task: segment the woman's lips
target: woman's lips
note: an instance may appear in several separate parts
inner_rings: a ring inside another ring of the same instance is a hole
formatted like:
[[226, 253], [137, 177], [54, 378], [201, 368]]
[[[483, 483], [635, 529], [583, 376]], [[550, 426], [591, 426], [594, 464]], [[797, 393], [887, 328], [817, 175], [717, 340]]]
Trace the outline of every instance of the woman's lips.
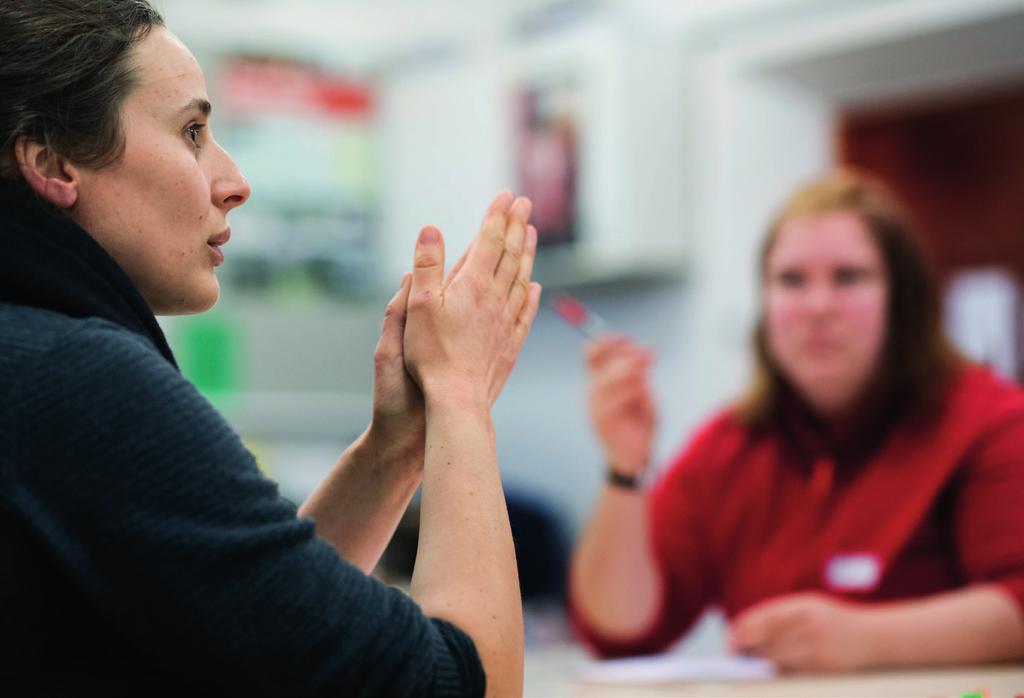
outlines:
[[228, 228], [212, 237], [206, 242], [214, 257], [215, 266], [220, 265], [224, 260], [224, 254], [219, 248], [229, 241], [231, 233], [230, 228]]
[[214, 265], [219, 266], [224, 260], [224, 253], [220, 250], [220, 246], [213, 243], [207, 243], [208, 248], [211, 252], [214, 258]]
[[811, 359], [829, 359], [834, 358], [841, 350], [842, 346], [836, 339], [815, 339], [804, 342], [801, 347], [802, 352], [805, 357]]

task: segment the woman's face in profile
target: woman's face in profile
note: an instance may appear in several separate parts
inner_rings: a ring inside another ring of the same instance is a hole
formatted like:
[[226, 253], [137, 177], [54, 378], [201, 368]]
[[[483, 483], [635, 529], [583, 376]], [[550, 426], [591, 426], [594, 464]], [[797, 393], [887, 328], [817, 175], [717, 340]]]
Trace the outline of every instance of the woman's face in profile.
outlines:
[[230, 157], [214, 140], [209, 125], [209, 103], [203, 74], [194, 57], [172, 33], [158, 26], [133, 50], [138, 84], [124, 100], [121, 117], [126, 142], [122, 158], [101, 169], [81, 169], [77, 200], [69, 213], [76, 222], [89, 232], [125, 270], [155, 313], [172, 314], [204, 311], [214, 305], [220, 293], [214, 270], [224, 259], [220, 248], [228, 236], [227, 212], [247, 200], [250, 188]]
[[789, 220], [782, 224], [766, 261], [765, 302], [765, 325], [769, 352], [788, 380], [816, 410], [825, 415], [834, 415], [850, 407], [873, 377], [879, 365], [886, 338], [888, 285], [880, 251], [862, 220], [851, 212], [836, 211]]

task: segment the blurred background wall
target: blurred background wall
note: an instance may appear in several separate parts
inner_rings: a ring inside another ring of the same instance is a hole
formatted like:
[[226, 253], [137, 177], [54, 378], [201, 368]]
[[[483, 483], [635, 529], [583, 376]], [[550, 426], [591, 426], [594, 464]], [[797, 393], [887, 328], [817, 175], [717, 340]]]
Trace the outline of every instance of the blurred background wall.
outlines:
[[[412, 244], [421, 225], [434, 223], [444, 231], [453, 260], [476, 231], [482, 210], [496, 191], [508, 187], [543, 199], [544, 239], [536, 271], [548, 294], [569, 292], [602, 316], [612, 329], [630, 334], [657, 351], [656, 391], [661, 410], [657, 460], [671, 456], [698, 422], [742, 387], [747, 373], [747, 338], [757, 305], [755, 253], [772, 210], [795, 185], [842, 161], [875, 169], [912, 203], [929, 233], [946, 289], [961, 289], [947, 307], [961, 343], [1014, 378], [1021, 378], [1019, 285], [1024, 267], [1024, 6], [1021, 0], [713, 0], [702, 2], [640, 0], [158, 0], [171, 28], [193, 49], [206, 71], [215, 110], [214, 131], [254, 184], [251, 203], [234, 213], [219, 306], [206, 316], [163, 321], [185, 371], [230, 418], [288, 497], [300, 501], [369, 418], [372, 352], [385, 302], [411, 262]], [[604, 475], [601, 456], [587, 425], [581, 336], [543, 309], [495, 412], [500, 460], [506, 487], [544, 500], [571, 531], [579, 527]]]

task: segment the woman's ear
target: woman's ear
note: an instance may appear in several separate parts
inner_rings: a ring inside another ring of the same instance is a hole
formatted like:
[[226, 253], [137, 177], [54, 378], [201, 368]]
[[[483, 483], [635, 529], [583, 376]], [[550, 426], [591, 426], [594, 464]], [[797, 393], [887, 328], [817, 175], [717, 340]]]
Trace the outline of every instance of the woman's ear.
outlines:
[[59, 209], [69, 209], [76, 203], [78, 196], [78, 179], [76, 169], [69, 166], [65, 159], [59, 156], [46, 146], [22, 136], [15, 142], [15, 155], [21, 175], [35, 193]]

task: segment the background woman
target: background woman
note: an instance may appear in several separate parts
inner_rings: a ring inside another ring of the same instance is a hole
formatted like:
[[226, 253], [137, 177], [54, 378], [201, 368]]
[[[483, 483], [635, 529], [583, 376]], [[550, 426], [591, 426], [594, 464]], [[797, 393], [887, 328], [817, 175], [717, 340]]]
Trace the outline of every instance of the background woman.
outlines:
[[[376, 354], [372, 421], [298, 513], [281, 497], [219, 414], [181, 376], [153, 314], [206, 311], [220, 294], [215, 272], [231, 235], [226, 215], [250, 196], [248, 183], [211, 135], [211, 108], [202, 72], [192, 55], [144, 0], [5, 0], [0, 5], [0, 476], [0, 592], [4, 613], [0, 674], [11, 695], [483, 695], [516, 695], [522, 684], [522, 622], [513, 547], [499, 478], [489, 409], [510, 371], [536, 312], [540, 287], [529, 282], [536, 240], [528, 201], [503, 192], [493, 203], [469, 252], [445, 280], [443, 240], [436, 227], [421, 230], [412, 272], [389, 304]], [[410, 597], [368, 577], [413, 493], [422, 482], [422, 530]]]
[[594, 342], [588, 349], [591, 417], [607, 458], [609, 478], [573, 557], [570, 588], [575, 625], [585, 640], [603, 655], [655, 653], [683, 634], [708, 605], [721, 605], [731, 621], [733, 649], [773, 659], [785, 670], [849, 670], [898, 665], [993, 661], [1024, 657], [1024, 521], [1018, 505], [1024, 495], [1024, 393], [960, 358], [942, 335], [937, 294], [905, 216], [882, 186], [856, 173], [837, 173], [796, 192], [771, 226], [760, 256], [763, 301], [755, 338], [755, 373], [746, 396], [706, 423], [648, 493], [638, 486], [649, 459], [656, 415], [647, 378], [650, 353], [622, 336]]

